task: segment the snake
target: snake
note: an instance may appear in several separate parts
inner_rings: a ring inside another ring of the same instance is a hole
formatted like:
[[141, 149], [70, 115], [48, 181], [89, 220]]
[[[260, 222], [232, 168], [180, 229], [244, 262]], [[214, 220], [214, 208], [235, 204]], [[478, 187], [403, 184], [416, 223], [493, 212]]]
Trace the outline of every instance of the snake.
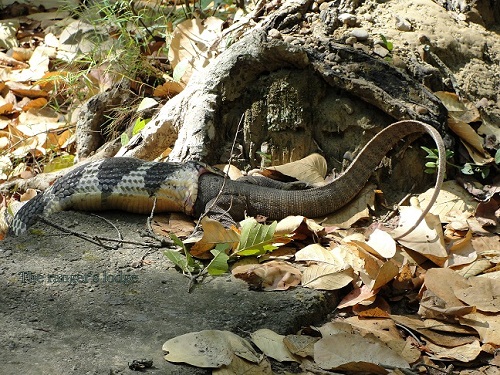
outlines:
[[44, 192], [31, 199], [18, 210], [9, 226], [9, 234], [19, 235], [25, 232], [42, 216], [46, 217], [57, 212], [71, 209], [84, 211], [121, 210], [135, 213], [150, 214], [154, 207], [155, 212], [182, 212], [195, 217], [208, 215], [233, 223], [249, 216], [262, 215], [271, 220], [278, 220], [291, 215], [301, 215], [311, 218], [321, 218], [338, 210], [351, 202], [362, 189], [383, 158], [399, 142], [409, 136], [427, 134], [434, 140], [438, 151], [437, 173], [434, 192], [419, 218], [411, 228], [396, 238], [403, 238], [416, 228], [435, 203], [443, 182], [446, 164], [444, 143], [440, 133], [433, 127], [417, 120], [402, 120], [389, 125], [374, 136], [361, 150], [343, 173], [324, 186], [297, 190], [284, 188], [281, 184], [250, 182], [246, 180], [230, 180], [222, 173], [198, 161], [170, 162], [146, 161], [128, 157], [115, 157], [103, 159], [80, 165], [60, 178]]

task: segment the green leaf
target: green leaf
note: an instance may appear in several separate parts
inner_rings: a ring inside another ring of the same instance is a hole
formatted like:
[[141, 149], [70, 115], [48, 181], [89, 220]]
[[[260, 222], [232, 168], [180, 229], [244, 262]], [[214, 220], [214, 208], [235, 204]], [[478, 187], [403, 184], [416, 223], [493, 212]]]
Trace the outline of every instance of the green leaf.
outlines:
[[132, 131], [132, 135], [135, 135], [139, 133], [151, 119], [146, 119], [138, 118], [135, 123]]
[[428, 168], [423, 171], [428, 174], [432, 174], [436, 173], [436, 169], [434, 168]]
[[122, 146], [126, 146], [128, 144], [129, 140], [129, 138], [127, 134], [126, 133], [122, 133], [120, 137], [120, 141]]
[[173, 76], [174, 81], [179, 82], [185, 73], [189, 65], [189, 59], [185, 58], [180, 61], [175, 67], [172, 73], [172, 78]]
[[487, 178], [490, 172], [490, 168], [486, 166], [482, 167], [484, 168], [480, 168], [481, 172], [481, 175], [483, 179]]
[[461, 172], [467, 175], [472, 175], [474, 172], [471, 164], [469, 163], [467, 163], [462, 167]]
[[430, 168], [436, 168], [436, 162], [426, 162], [425, 165], [425, 167]]
[[174, 250], [166, 250], [164, 253], [167, 257], [170, 260], [184, 272], [189, 273], [199, 272], [202, 268], [202, 264], [198, 261], [193, 258], [187, 249], [182, 241], [174, 234], [170, 233], [169, 235], [172, 240], [174, 244], [182, 248], [184, 255]]
[[278, 246], [273, 245], [274, 239], [274, 233], [277, 225], [276, 221], [269, 225], [258, 224], [254, 218], [250, 218], [245, 220], [241, 223], [242, 225], [239, 245], [235, 255], [244, 256], [257, 256], [276, 249]]
[[214, 257], [207, 267], [208, 273], [213, 276], [217, 276], [228, 272], [228, 262], [229, 256], [225, 253], [229, 248], [229, 244], [218, 244], [215, 248], [210, 251], [214, 256]]
[[435, 150], [428, 148], [424, 146], [421, 146], [422, 149], [427, 152], [426, 158], [429, 159], [438, 159], [438, 157], [437, 150]]
[[500, 148], [496, 151], [495, 156], [495, 162], [496, 164], [500, 164]]
[[173, 263], [185, 273], [189, 273], [190, 271], [188, 266], [186, 257], [177, 251], [169, 249], [164, 251], [164, 255]]

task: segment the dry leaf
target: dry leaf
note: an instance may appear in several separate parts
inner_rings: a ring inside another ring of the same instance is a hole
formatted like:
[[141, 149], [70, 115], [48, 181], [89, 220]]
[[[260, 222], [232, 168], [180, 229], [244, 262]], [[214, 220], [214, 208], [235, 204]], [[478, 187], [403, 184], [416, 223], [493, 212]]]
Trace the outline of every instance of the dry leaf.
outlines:
[[285, 336], [280, 335], [269, 329], [259, 329], [250, 335], [253, 342], [265, 355], [274, 359], [280, 362], [297, 362], [297, 361], [292, 354], [285, 345], [283, 341]]
[[298, 234], [300, 238], [305, 238], [312, 235], [320, 235], [326, 229], [321, 225], [316, 223], [314, 220], [306, 218], [303, 216], [298, 215], [296, 216], [289, 216], [279, 221], [276, 227], [275, 234], [278, 235], [284, 235], [293, 234], [296, 239]]
[[[220, 40], [222, 28], [224, 21], [215, 17], [209, 17], [205, 19], [198, 18], [186, 20], [177, 25], [174, 31], [171, 42], [168, 55], [169, 60], [174, 68], [183, 61], [187, 63], [185, 72], [180, 79], [186, 84], [193, 73], [208, 65], [211, 59], [215, 58], [216, 50], [212, 47]], [[219, 47], [216, 52], [221, 52]]]
[[189, 333], [170, 339], [164, 343], [162, 349], [165, 355], [165, 360], [176, 363], [183, 362], [197, 367], [208, 368], [218, 368], [224, 365], [230, 365], [234, 354], [255, 363], [259, 363], [259, 356], [254, 350], [249, 342], [229, 331], [207, 330]]
[[[466, 190], [455, 181], [444, 181], [437, 199], [429, 212], [435, 215], [438, 215], [442, 222], [451, 222], [459, 218], [468, 218], [473, 216], [478, 203]], [[435, 189], [431, 188], [424, 193], [419, 195], [418, 198], [420, 207], [426, 207]]]
[[168, 237], [170, 233], [174, 233], [177, 237], [182, 238], [187, 237], [192, 234], [195, 228], [192, 218], [185, 214], [172, 212], [168, 214], [155, 214], [151, 224], [154, 233], [159, 236]]
[[450, 269], [433, 268], [428, 270], [425, 275], [425, 285], [426, 289], [423, 294], [420, 305], [419, 314], [423, 316], [432, 318], [439, 317], [443, 315], [458, 316], [464, 315], [472, 312], [474, 308], [466, 305], [455, 296], [454, 290], [468, 287], [469, 283], [464, 278], [454, 271]]
[[340, 309], [351, 306], [353, 306], [366, 300], [372, 299], [376, 294], [376, 292], [366, 285], [362, 285], [361, 288], [357, 288], [352, 291], [342, 299], [337, 308]]
[[326, 263], [322, 263], [320, 264], [313, 264], [309, 266], [303, 271], [302, 278], [302, 285], [311, 288], [323, 290], [337, 290], [349, 284], [354, 278], [354, 273], [352, 267], [344, 270], [339, 270], [337, 266]]
[[370, 285], [373, 290], [377, 290], [391, 281], [399, 272], [399, 268], [395, 262], [391, 260], [387, 260], [389, 261], [384, 262], [377, 275], [372, 285]]
[[239, 240], [239, 234], [234, 231], [235, 230], [225, 228], [224, 226], [217, 221], [204, 216], [201, 222], [203, 229], [203, 235], [202, 239], [193, 245], [190, 251], [192, 255], [199, 257], [208, 252], [218, 244], [225, 243], [229, 244], [230, 248], [234, 249], [238, 246]]
[[345, 269], [349, 267], [349, 266], [339, 252], [329, 250], [318, 244], [311, 244], [298, 251], [295, 255], [295, 261], [310, 261], [326, 263], [336, 267], [331, 267], [331, 270], [335, 270], [340, 271]]
[[442, 347], [432, 343], [427, 343], [427, 347], [434, 353], [429, 358], [448, 359], [452, 359], [457, 360], [463, 362], [470, 362], [477, 358], [481, 351], [481, 346], [478, 340], [471, 343], [451, 348]]
[[325, 158], [318, 154], [314, 153], [304, 158], [290, 163], [277, 166], [270, 167], [266, 169], [277, 171], [284, 175], [292, 177], [300, 181], [306, 182], [312, 185], [318, 186], [324, 185], [324, 181], [327, 171], [327, 164]]
[[258, 363], [250, 362], [244, 359], [234, 355], [232, 360], [229, 365], [225, 365], [217, 369], [212, 370], [212, 375], [232, 375], [236, 374], [255, 375], [273, 375], [273, 373], [270, 362], [265, 357]]
[[[439, 217], [428, 213], [423, 221], [410, 233], [403, 238], [398, 240], [402, 245], [423, 255], [438, 265], [442, 265], [448, 256], [448, 254], [444, 245], [443, 234]], [[397, 237], [398, 235], [402, 234], [412, 227], [417, 220], [422, 215], [422, 210], [418, 208], [405, 206], [400, 208], [401, 216], [399, 225], [393, 232], [393, 236]]]
[[[320, 367], [326, 370], [333, 370], [340, 369], [346, 371], [364, 370], [369, 373], [386, 373], [381, 366], [379, 369], [377, 365], [384, 366], [391, 366], [399, 368], [408, 368], [409, 364], [400, 355], [396, 353], [379, 341], [375, 339], [347, 333], [341, 333], [324, 337], [314, 344], [314, 360]], [[372, 364], [376, 366], [366, 365], [364, 364]]]
[[314, 343], [318, 341], [321, 338], [302, 335], [287, 335], [283, 340], [283, 342], [287, 348], [291, 353], [295, 355], [303, 358], [308, 357], [312, 357], [314, 353]]
[[288, 263], [281, 261], [270, 261], [262, 264], [254, 264], [242, 265], [234, 267], [231, 272], [237, 278], [242, 279], [254, 287], [259, 289], [262, 288], [267, 291], [274, 290], [286, 290], [292, 287], [300, 284], [301, 275], [300, 271]]
[[379, 229], [375, 229], [373, 233], [369, 237], [368, 241], [366, 243], [370, 248], [369, 252], [383, 258], [387, 259], [391, 258], [395, 255], [396, 251], [396, 243], [393, 239], [388, 233], [383, 231]]
[[183, 91], [184, 87], [185, 89], [185, 84], [179, 82], [173, 81], [168, 81], [161, 85], [156, 87], [153, 94], [155, 97], [166, 98], [171, 98]]
[[462, 121], [456, 120], [452, 118], [449, 118], [448, 123], [449, 127], [455, 134], [459, 136], [462, 141], [464, 145], [468, 150], [470, 155], [473, 159], [476, 164], [485, 164], [494, 160], [484, 149], [483, 146], [483, 140], [470, 125]]
[[496, 347], [500, 346], [500, 319], [498, 318], [498, 314], [494, 314], [475, 312], [459, 317], [460, 324], [468, 326], [473, 328], [479, 333], [482, 344], [491, 344], [496, 346]]
[[370, 218], [370, 215], [368, 207], [373, 207], [375, 200], [375, 185], [371, 184], [367, 184], [357, 196], [346, 206], [328, 216], [327, 218], [321, 221], [321, 224], [325, 226], [337, 226], [344, 229], [350, 228], [355, 223], [360, 220]]
[[455, 296], [462, 301], [471, 306], [475, 306], [479, 310], [485, 312], [500, 312], [500, 280], [484, 279], [471, 277], [468, 281], [471, 285], [467, 287], [458, 288], [454, 290]]

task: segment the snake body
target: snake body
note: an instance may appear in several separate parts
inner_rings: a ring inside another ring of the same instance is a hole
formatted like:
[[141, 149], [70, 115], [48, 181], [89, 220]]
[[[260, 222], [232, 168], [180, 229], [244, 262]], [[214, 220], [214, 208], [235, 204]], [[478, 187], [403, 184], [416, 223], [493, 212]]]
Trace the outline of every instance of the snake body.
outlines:
[[367, 143], [343, 174], [325, 186], [303, 190], [288, 190], [228, 179], [202, 164], [194, 161], [184, 163], [150, 162], [125, 157], [105, 159], [80, 166], [56, 181], [49, 189], [28, 202], [17, 212], [10, 226], [10, 232], [16, 235], [23, 233], [36, 221], [38, 215], [46, 216], [66, 209], [91, 210], [117, 209], [139, 213], [150, 213], [156, 201], [155, 211], [184, 212], [195, 217], [207, 212], [229, 214], [233, 220], [240, 220], [246, 215], [264, 215], [271, 219], [280, 219], [290, 215], [302, 215], [313, 218], [325, 216], [346, 205], [358, 194], [382, 159], [399, 141], [410, 135], [427, 133], [433, 138], [439, 152], [439, 162], [434, 194], [421, 216], [412, 228], [398, 237], [403, 237], [416, 227], [435, 202], [443, 180], [445, 165], [445, 151], [443, 141], [438, 131], [429, 125], [418, 121], [406, 120], [389, 125]]

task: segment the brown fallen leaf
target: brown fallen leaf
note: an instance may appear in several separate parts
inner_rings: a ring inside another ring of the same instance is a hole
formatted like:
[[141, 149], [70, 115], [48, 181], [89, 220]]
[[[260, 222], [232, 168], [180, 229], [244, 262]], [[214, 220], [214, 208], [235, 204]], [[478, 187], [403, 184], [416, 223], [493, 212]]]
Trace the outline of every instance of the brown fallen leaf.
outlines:
[[469, 305], [474, 306], [479, 310], [485, 312], [496, 313], [500, 312], [500, 280], [498, 280], [483, 278], [472, 277], [467, 280], [470, 284], [469, 286], [455, 289], [454, 292], [456, 297]]
[[316, 186], [324, 185], [325, 181], [324, 181], [327, 171], [327, 164], [325, 158], [319, 154], [314, 153], [304, 158], [293, 162], [267, 168], [267, 170], [277, 171], [287, 176], [293, 177], [298, 180]]
[[267, 291], [276, 290], [286, 290], [291, 287], [299, 285], [301, 280], [301, 273], [298, 269], [283, 261], [271, 261], [261, 264], [252, 264], [237, 266], [232, 269], [232, 273], [234, 277], [244, 280], [256, 289], [262, 289]]
[[193, 256], [202, 258], [207, 256], [211, 257], [208, 252], [218, 244], [227, 243], [230, 247], [230, 249], [236, 249], [240, 239], [239, 234], [234, 231], [236, 230], [225, 228], [222, 224], [215, 220], [205, 217], [201, 221], [203, 228], [203, 235], [202, 239], [195, 243], [191, 248], [190, 252]]

